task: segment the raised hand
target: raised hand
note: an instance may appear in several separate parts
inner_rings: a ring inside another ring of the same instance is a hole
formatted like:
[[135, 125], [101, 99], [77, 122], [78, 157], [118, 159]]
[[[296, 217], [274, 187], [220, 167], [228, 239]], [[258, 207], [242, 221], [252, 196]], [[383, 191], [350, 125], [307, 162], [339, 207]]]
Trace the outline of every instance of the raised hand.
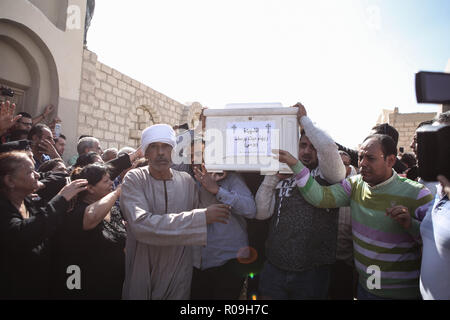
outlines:
[[55, 147], [54, 148], [54, 143], [51, 141], [45, 139], [40, 141], [39, 146], [43, 153], [44, 153], [51, 157], [50, 158], [54, 159], [56, 158], [60, 158], [60, 156]]
[[48, 117], [49, 114], [54, 110], [54, 106], [51, 104], [50, 104], [46, 106], [42, 115], [44, 118]]
[[2, 102], [0, 106], [0, 134], [3, 134], [7, 132], [16, 122], [18, 120], [23, 116], [19, 115], [18, 115], [14, 117], [14, 114], [16, 106], [13, 102], [11, 105], [10, 101], [5, 101], [7, 102]]
[[199, 166], [194, 166], [194, 176], [201, 184], [206, 190], [215, 195], [219, 192], [219, 187], [215, 179], [212, 174], [207, 173], [206, 168], [202, 164], [201, 170], [197, 167]]
[[53, 137], [57, 138], [56, 137], [56, 130], [55, 132], [56, 125], [57, 123], [61, 123], [62, 122], [60, 118], [59, 117], [55, 117], [49, 125], [48, 125], [52, 133]]
[[88, 181], [85, 179], [79, 179], [73, 181], [69, 184], [64, 187], [58, 194], [61, 195], [68, 201], [72, 200], [73, 198], [81, 192], [86, 190], [87, 188]]
[[208, 207], [207, 208], [205, 215], [206, 213], [206, 223], [209, 224], [217, 222], [220, 223], [227, 224], [228, 222], [229, 216], [231, 212], [231, 207], [227, 205], [223, 204], [214, 204]]

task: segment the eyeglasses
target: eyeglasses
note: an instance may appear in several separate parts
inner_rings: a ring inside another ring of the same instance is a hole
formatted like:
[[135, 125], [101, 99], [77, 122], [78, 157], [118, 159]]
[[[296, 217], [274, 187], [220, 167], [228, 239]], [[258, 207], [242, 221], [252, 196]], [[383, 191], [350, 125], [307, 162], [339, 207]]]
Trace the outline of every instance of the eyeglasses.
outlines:
[[17, 122], [20, 123], [24, 125], [31, 126], [32, 126], [32, 122], [28, 123], [20, 121]]

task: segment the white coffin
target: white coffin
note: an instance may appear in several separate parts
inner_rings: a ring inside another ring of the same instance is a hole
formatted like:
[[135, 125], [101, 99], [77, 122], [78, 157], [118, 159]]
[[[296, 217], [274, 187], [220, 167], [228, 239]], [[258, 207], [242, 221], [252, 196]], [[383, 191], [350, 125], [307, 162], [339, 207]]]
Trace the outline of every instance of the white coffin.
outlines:
[[272, 153], [272, 149], [281, 149], [289, 152], [296, 157], [298, 156], [299, 129], [296, 115], [299, 108], [260, 108], [238, 109], [204, 109], [205, 123], [205, 145], [204, 156], [205, 166], [208, 172], [236, 171], [259, 172], [263, 174], [292, 173], [288, 166], [279, 162]]

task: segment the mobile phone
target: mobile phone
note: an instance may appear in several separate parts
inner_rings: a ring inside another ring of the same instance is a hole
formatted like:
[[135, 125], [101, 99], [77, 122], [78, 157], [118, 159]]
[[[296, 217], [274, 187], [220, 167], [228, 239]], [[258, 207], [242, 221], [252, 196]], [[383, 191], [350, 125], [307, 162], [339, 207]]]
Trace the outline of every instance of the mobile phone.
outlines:
[[59, 137], [61, 134], [61, 124], [57, 123], [56, 125], [55, 123], [55, 138], [59, 138]]

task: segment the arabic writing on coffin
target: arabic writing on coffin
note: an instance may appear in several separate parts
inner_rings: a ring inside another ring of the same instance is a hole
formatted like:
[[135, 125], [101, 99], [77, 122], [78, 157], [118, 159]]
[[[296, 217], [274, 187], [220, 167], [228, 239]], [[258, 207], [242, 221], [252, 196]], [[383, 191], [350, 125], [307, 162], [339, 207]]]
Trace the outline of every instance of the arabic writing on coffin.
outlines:
[[271, 154], [272, 146], [272, 131], [275, 127], [275, 121], [248, 121], [246, 122], [231, 122], [227, 124], [226, 139], [226, 152], [227, 156], [256, 156], [254, 155], [266, 156]]

